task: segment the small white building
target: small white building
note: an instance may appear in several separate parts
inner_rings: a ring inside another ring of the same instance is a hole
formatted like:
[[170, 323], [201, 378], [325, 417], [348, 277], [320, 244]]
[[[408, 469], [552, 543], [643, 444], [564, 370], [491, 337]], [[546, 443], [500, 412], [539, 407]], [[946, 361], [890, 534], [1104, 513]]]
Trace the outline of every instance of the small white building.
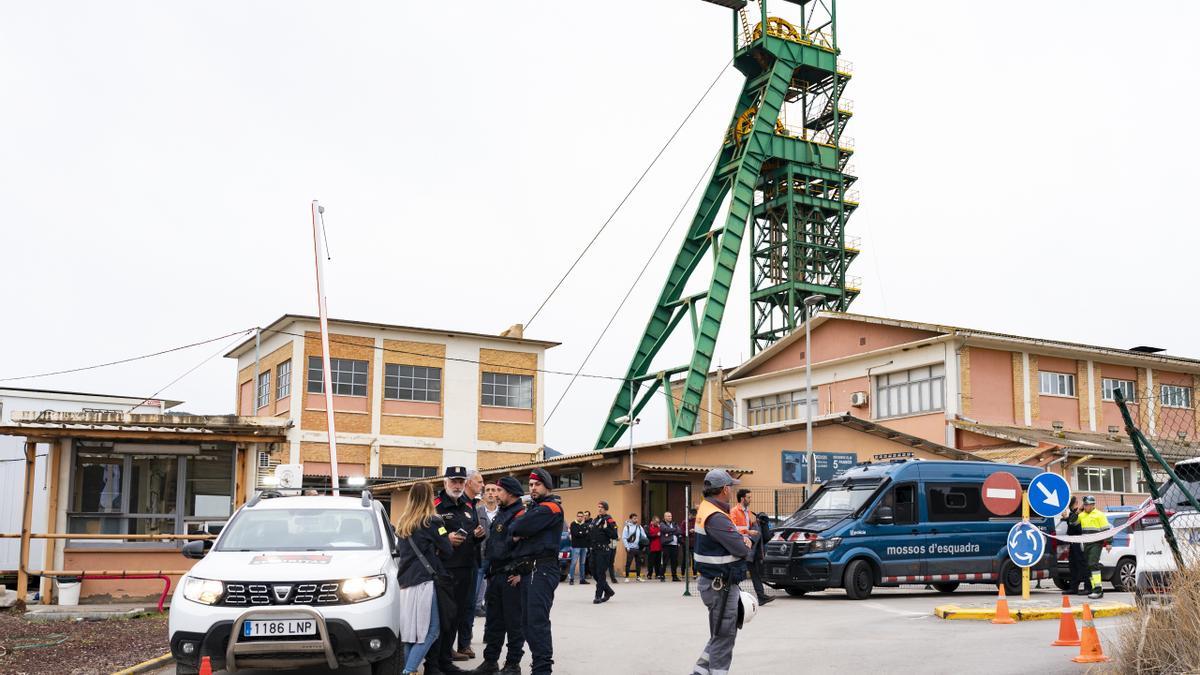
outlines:
[[[24, 388], [0, 388], [0, 425], [10, 425], [13, 411], [90, 412], [108, 411], [143, 414], [160, 414], [181, 402], [137, 397]], [[13, 533], [20, 532], [22, 516], [22, 490], [25, 474], [25, 437], [0, 435], [0, 484], [12, 488], [0, 490], [0, 532]], [[45, 532], [49, 487], [46, 471], [47, 444], [39, 444], [36, 459], [34, 508], [32, 526], [34, 532]], [[0, 569], [15, 569], [18, 563], [20, 543], [19, 539], [0, 539]], [[45, 540], [35, 539], [31, 543], [31, 560], [43, 560]]]

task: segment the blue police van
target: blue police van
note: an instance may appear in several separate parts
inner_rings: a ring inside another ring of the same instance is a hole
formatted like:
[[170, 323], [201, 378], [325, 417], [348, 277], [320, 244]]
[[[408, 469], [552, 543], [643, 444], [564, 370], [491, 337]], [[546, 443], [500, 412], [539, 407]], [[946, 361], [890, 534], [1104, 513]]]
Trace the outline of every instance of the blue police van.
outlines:
[[[1003, 583], [1007, 593], [1020, 593], [1022, 570], [1007, 557], [1006, 534], [1020, 518], [1020, 507], [1004, 517], [991, 514], [983, 505], [982, 484], [990, 474], [1003, 470], [1015, 475], [1024, 489], [1042, 469], [1029, 466], [963, 461], [906, 460], [860, 465], [843, 472], [822, 486], [797, 512], [775, 529], [764, 550], [764, 582], [793, 596], [831, 588], [844, 588], [851, 599], [867, 599], [876, 585], [929, 584], [942, 593], [952, 592], [962, 583]], [[1031, 568], [1031, 578], [1051, 578], [1054, 546], [1047, 546], [1042, 559]], [[1031, 523], [1048, 533], [1053, 533], [1053, 519], [1031, 516]]]

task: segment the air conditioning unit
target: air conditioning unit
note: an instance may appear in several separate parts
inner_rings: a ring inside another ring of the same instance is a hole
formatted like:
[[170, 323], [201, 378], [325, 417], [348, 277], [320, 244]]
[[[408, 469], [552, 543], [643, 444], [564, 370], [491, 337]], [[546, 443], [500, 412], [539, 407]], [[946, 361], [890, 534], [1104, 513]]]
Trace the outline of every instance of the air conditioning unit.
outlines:
[[867, 393], [862, 391], [853, 392], [850, 397], [850, 402], [853, 407], [862, 407], [867, 405], [868, 399]]
[[299, 489], [302, 487], [303, 473], [303, 468], [302, 464], [281, 464], [276, 467], [275, 475], [276, 479], [276, 486], [280, 489]]

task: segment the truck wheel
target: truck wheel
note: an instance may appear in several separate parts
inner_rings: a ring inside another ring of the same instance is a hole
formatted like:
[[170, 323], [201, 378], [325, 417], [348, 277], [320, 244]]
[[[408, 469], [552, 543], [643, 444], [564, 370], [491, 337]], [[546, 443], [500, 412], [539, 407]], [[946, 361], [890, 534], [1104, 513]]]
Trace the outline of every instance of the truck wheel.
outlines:
[[380, 661], [373, 663], [371, 667], [371, 671], [372, 675], [401, 675], [404, 666], [403, 657], [403, 643], [397, 643], [397, 647], [390, 656]]
[[960, 586], [960, 582], [943, 582], [931, 584], [939, 593], [952, 593]]
[[874, 581], [873, 569], [868, 561], [861, 559], [856, 559], [847, 566], [844, 577], [844, 585], [849, 599], [858, 600], [869, 598], [873, 589]]
[[1111, 582], [1115, 590], [1120, 591], [1133, 591], [1136, 587], [1136, 562], [1135, 558], [1129, 557], [1120, 559], [1112, 575]]
[[1065, 577], [1058, 576], [1054, 576], [1053, 581], [1054, 585], [1061, 591], [1068, 590], [1069, 586], [1069, 579]]
[[805, 589], [790, 587], [784, 589], [788, 596], [793, 597], [801, 597], [805, 595], [807, 591]]

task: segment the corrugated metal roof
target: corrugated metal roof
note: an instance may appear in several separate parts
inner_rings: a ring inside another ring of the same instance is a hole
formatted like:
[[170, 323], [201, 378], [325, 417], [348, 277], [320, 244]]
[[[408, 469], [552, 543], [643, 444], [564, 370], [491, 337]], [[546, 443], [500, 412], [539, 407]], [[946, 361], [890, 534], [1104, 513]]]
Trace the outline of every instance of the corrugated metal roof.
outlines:
[[752, 469], [736, 467], [709, 465], [710, 466], [694, 465], [670, 464], [635, 464], [635, 468], [646, 471], [669, 472], [706, 473], [715, 469], [723, 469], [731, 473], [744, 474], [749, 474], [754, 473]]

